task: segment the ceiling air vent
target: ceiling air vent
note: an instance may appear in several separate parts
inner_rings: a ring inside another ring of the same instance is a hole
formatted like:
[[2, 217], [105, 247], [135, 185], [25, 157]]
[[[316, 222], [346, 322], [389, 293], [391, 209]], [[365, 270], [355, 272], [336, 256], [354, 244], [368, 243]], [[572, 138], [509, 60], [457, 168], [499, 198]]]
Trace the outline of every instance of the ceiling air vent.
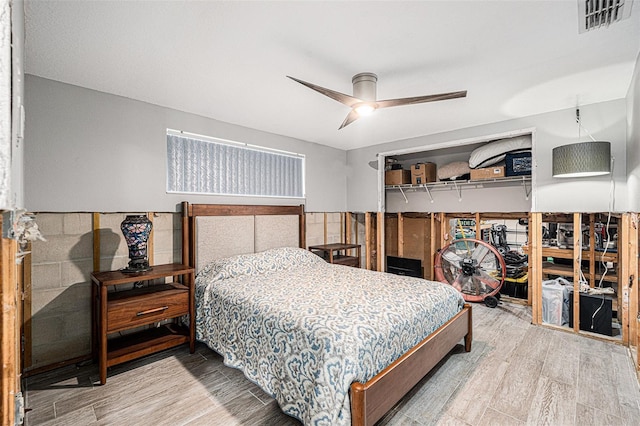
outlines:
[[609, 25], [629, 17], [631, 13], [631, 9], [633, 1], [629, 0], [578, 0], [579, 18], [579, 32], [583, 33], [591, 30], [609, 26]]

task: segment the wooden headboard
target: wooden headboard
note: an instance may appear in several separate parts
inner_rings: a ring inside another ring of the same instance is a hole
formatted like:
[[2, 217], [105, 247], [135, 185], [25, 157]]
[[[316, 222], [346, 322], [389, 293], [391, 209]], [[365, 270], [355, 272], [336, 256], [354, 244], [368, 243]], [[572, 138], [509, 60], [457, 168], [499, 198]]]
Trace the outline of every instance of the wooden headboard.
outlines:
[[196, 273], [210, 261], [239, 254], [253, 253], [277, 247], [294, 246], [305, 248], [306, 242], [304, 205], [292, 206], [244, 205], [196, 204], [182, 202], [182, 253], [183, 263], [195, 267]]

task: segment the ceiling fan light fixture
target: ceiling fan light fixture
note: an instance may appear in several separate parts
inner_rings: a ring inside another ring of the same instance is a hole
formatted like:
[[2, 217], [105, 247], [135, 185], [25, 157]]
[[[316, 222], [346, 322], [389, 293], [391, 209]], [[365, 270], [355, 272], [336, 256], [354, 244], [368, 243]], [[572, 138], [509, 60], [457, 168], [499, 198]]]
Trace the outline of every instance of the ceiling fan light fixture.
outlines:
[[376, 110], [390, 107], [408, 105], [466, 97], [467, 91], [462, 91], [404, 98], [381, 100], [377, 100], [377, 77], [375, 73], [366, 72], [357, 74], [352, 78], [353, 90], [353, 96], [323, 87], [290, 76], [286, 76], [294, 81], [343, 104], [351, 108], [349, 113], [340, 126], [338, 130], [342, 129], [355, 121], [359, 118], [370, 114]]
[[371, 114], [375, 111], [376, 107], [375, 103], [364, 102], [363, 103], [357, 104], [353, 107], [353, 110], [356, 111], [359, 116], [367, 116]]

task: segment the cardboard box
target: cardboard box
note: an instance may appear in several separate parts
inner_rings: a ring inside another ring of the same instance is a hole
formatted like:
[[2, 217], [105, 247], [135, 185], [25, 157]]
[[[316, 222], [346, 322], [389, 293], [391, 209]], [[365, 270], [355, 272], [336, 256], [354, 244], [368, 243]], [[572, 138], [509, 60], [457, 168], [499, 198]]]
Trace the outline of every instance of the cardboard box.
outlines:
[[396, 185], [407, 184], [411, 183], [411, 171], [409, 170], [397, 169], [399, 170], [391, 170], [385, 171], [385, 185]]
[[470, 173], [472, 181], [499, 178], [505, 177], [505, 166], [503, 165], [501, 166], [494, 166], [485, 168], [471, 169]]
[[436, 163], [419, 163], [411, 166], [411, 183], [414, 185], [437, 181], [436, 180]]

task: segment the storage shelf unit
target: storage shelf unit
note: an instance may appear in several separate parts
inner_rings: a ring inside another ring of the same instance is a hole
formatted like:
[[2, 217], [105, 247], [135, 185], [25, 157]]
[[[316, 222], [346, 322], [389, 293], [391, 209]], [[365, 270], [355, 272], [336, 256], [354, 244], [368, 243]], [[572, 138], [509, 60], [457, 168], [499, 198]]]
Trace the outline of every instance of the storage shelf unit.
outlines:
[[[543, 274], [550, 275], [554, 275], [573, 278], [574, 271], [571, 266], [555, 264], [551, 262], [545, 261], [542, 265]], [[618, 277], [615, 272], [608, 272], [604, 276], [603, 281], [611, 283], [618, 283]], [[592, 277], [588, 269], [583, 267], [582, 272], [586, 279], [591, 279]], [[601, 273], [596, 273], [594, 276], [595, 280], [598, 281], [602, 278], [603, 274]]]
[[393, 185], [386, 185], [385, 190], [398, 190], [404, 195], [405, 191], [413, 191], [424, 190], [433, 201], [431, 191], [446, 190], [457, 190], [459, 198], [462, 198], [462, 188], [468, 188], [473, 189], [482, 188], [486, 186], [503, 186], [522, 185], [524, 189], [524, 196], [528, 199], [531, 193], [531, 176], [516, 176], [512, 177], [497, 178], [482, 180], [439, 181], [415, 185], [411, 184]]
[[[586, 319], [604, 314], [609, 315], [602, 321], [613, 324], [613, 338], [625, 341], [629, 338], [625, 334], [624, 325], [628, 320], [624, 311], [622, 298], [626, 287], [621, 270], [621, 254], [615, 248], [605, 252], [598, 230], [606, 221], [608, 215], [592, 213], [549, 214], [533, 213], [531, 225], [536, 229], [533, 235], [529, 260], [535, 270], [534, 277], [537, 283], [533, 305], [533, 323], [560, 326], [545, 323], [544, 306], [550, 306], [551, 300], [543, 301], [542, 281], [559, 276], [573, 283], [569, 291], [569, 313], [580, 311], [580, 315], [570, 315], [571, 321], [567, 326], [577, 332], [591, 332], [610, 336], [609, 331], [602, 332], [603, 328], [599, 331], [580, 323]], [[610, 288], [611, 294], [597, 294], [587, 297], [587, 293], [580, 292], [582, 279], [587, 281], [589, 288]], [[597, 309], [600, 304], [591, 312], [591, 303], [581, 306], [594, 298], [608, 301], [609, 309]], [[609, 231], [619, 232], [622, 215], [614, 215], [611, 219]], [[557, 236], [551, 230], [544, 241], [542, 235], [543, 225], [550, 230], [552, 226], [557, 227]], [[569, 238], [561, 243], [562, 247], [558, 246], [561, 233], [570, 230]], [[604, 330], [612, 330], [608, 325]], [[622, 329], [618, 334], [614, 329]], [[564, 227], [564, 231], [559, 230]]]
[[414, 184], [389, 185], [385, 185], [386, 189], [406, 189], [426, 187], [430, 189], [454, 189], [457, 187], [466, 187], [470, 186], [479, 187], [486, 185], [502, 185], [512, 183], [516, 183], [531, 182], [531, 175], [519, 176], [509, 177], [478, 180], [439, 181], [413, 185]]

